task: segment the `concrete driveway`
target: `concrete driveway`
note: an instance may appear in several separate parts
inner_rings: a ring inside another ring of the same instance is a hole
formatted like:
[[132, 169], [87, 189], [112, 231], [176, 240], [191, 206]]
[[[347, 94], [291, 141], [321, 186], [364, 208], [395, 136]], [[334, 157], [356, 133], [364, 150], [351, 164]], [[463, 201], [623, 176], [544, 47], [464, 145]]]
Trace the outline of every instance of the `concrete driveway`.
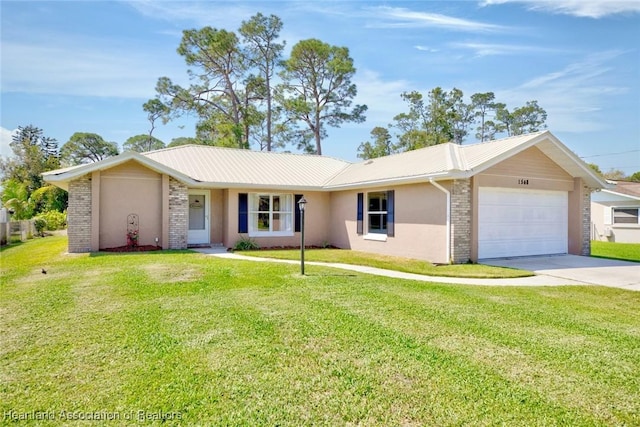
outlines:
[[572, 255], [557, 255], [555, 256], [544, 256], [509, 258], [501, 259], [481, 260], [481, 264], [523, 269], [535, 272], [537, 275], [541, 275], [570, 280], [574, 282], [580, 282], [611, 287], [615, 287], [630, 290], [640, 291], [640, 263]]

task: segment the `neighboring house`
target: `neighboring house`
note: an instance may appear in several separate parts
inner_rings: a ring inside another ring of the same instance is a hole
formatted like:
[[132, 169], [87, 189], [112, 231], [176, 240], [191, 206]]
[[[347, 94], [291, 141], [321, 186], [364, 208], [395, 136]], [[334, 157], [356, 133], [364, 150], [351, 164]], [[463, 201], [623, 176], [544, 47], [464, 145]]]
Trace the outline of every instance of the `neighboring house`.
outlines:
[[69, 252], [86, 252], [125, 245], [128, 222], [134, 217], [139, 231], [139, 245], [157, 244], [163, 248], [185, 248], [191, 245], [221, 244], [230, 248], [242, 237], [252, 238], [262, 247], [299, 245], [299, 213], [296, 203], [303, 194], [308, 203], [305, 213], [305, 242], [309, 245], [332, 245], [337, 247], [426, 260], [436, 263], [462, 263], [487, 258], [566, 253], [588, 255], [590, 251], [590, 194], [607, 184], [548, 131], [465, 146], [449, 143], [357, 163], [351, 163], [329, 157], [284, 153], [272, 153], [193, 145], [181, 146], [141, 154], [129, 152], [96, 163], [44, 173], [46, 181], [69, 191], [68, 222]]
[[640, 243], [640, 182], [608, 181], [611, 185], [607, 188], [593, 194], [591, 206], [592, 240], [596, 240], [627, 243]]

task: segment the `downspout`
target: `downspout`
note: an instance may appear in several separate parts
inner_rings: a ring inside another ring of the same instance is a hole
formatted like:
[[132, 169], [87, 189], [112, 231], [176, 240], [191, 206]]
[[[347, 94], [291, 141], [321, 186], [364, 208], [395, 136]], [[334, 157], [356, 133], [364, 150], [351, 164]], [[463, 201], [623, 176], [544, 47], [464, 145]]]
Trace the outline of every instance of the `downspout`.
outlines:
[[451, 253], [450, 249], [451, 245], [451, 194], [449, 190], [442, 186], [432, 179], [429, 179], [429, 183], [446, 194], [446, 250], [446, 255], [445, 259], [451, 262]]

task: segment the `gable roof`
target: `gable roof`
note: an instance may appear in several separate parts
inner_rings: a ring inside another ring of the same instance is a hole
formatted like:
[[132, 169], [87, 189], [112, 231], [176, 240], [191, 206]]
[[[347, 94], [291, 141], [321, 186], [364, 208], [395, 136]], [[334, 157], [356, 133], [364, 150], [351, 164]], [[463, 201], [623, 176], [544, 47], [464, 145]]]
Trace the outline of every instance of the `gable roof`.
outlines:
[[266, 152], [197, 145], [186, 145], [144, 153], [127, 152], [100, 162], [47, 172], [43, 175], [45, 180], [66, 189], [69, 181], [94, 171], [108, 169], [124, 162], [133, 160], [157, 172], [167, 174], [191, 187], [314, 190], [318, 191], [368, 187], [389, 184], [404, 184], [434, 180], [444, 180], [468, 178], [534, 145], [573, 177], [581, 177], [590, 188], [604, 188], [606, 183], [581, 160], [548, 131], [536, 133], [470, 145], [460, 145], [448, 143], [356, 163], [351, 163], [330, 157], [298, 154]]
[[592, 201], [597, 202], [633, 201], [640, 201], [640, 182], [616, 181], [606, 181], [610, 184], [609, 188], [604, 189], [600, 192], [596, 193], [592, 196]]
[[640, 200], [640, 182], [622, 181], [613, 181], [614, 187], [609, 190], [610, 192], [614, 192], [625, 195], [633, 197]]
[[581, 177], [590, 188], [602, 188], [606, 184], [598, 175], [548, 131], [534, 133], [469, 145], [461, 145], [447, 143], [374, 159], [351, 165], [324, 185], [328, 189], [351, 188], [379, 185], [390, 182], [399, 183], [410, 183], [428, 180], [442, 180], [468, 178], [485, 170], [531, 147], [535, 146], [573, 177]]

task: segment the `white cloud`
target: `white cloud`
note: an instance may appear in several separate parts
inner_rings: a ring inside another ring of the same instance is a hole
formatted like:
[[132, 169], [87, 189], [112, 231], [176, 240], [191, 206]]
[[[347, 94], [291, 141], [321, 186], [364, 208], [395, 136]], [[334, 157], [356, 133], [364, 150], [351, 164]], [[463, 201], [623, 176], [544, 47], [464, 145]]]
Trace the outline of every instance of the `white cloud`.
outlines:
[[517, 55], [537, 53], [557, 53], [562, 51], [558, 49], [545, 48], [536, 46], [508, 44], [467, 42], [454, 42], [447, 45], [453, 48], [464, 49], [475, 51], [475, 57], [481, 57], [503, 55]]
[[521, 3], [527, 6], [529, 10], [546, 12], [598, 19], [610, 15], [632, 13], [640, 13], [640, 2], [636, 0], [484, 0], [479, 3], [483, 6], [510, 3]]
[[417, 46], [414, 46], [417, 50], [431, 53], [435, 53], [439, 51], [438, 49], [432, 48], [428, 46], [419, 45], [415, 45]]
[[458, 18], [440, 14], [414, 11], [404, 8], [384, 6], [371, 8], [377, 18], [385, 20], [368, 26], [375, 28], [402, 28], [433, 27], [451, 30], [470, 32], [494, 32], [505, 31], [509, 27]]
[[141, 14], [149, 18], [160, 19], [170, 22], [183, 21], [192, 25], [231, 28], [237, 27], [242, 21], [247, 19], [256, 13], [256, 8], [249, 5], [242, 5], [231, 3], [214, 2], [206, 1], [195, 2], [144, 0], [135, 0], [126, 2]]
[[624, 86], [611, 83], [614, 69], [610, 62], [625, 52], [618, 51], [607, 51], [588, 55], [581, 60], [567, 65], [562, 69], [533, 78], [515, 88], [503, 91], [496, 91], [496, 98], [503, 100], [511, 107], [522, 105], [527, 101], [534, 99], [548, 112], [547, 126], [555, 131], [578, 132], [585, 132], [609, 129], [612, 124], [604, 121], [601, 112], [611, 104], [615, 96], [626, 93], [629, 89]]
[[160, 55], [153, 55], [141, 49], [137, 50], [131, 46], [116, 45], [112, 42], [91, 40], [73, 41], [53, 36], [52, 41], [21, 41], [3, 40], [3, 56], [2, 85], [3, 91], [13, 92], [39, 93], [134, 98], [149, 98], [155, 95], [155, 84], [158, 77], [167, 74], [170, 62]]
[[0, 127], [0, 156], [4, 157], [8, 157], [13, 155], [12, 148], [11, 150], [10, 144], [12, 140], [13, 135], [17, 132], [17, 129], [11, 130], [5, 129], [4, 127]]

